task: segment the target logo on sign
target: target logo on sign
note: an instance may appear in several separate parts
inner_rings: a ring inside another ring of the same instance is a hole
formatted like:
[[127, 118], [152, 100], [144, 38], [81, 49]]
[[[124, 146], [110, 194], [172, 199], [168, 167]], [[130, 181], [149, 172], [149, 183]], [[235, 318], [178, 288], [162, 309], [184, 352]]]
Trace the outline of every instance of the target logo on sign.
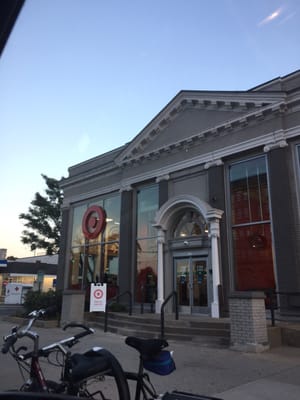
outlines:
[[98, 289], [94, 291], [94, 297], [99, 300], [100, 299], [103, 297], [103, 291], [100, 289]]
[[90, 298], [90, 312], [97, 311], [105, 311], [106, 309], [106, 299], [107, 287], [106, 283], [101, 284], [95, 283], [97, 284], [91, 283]]
[[105, 211], [102, 207], [98, 206], [95, 205], [88, 208], [85, 213], [82, 220], [82, 229], [84, 236], [88, 239], [94, 239], [105, 229], [106, 223], [106, 215]]

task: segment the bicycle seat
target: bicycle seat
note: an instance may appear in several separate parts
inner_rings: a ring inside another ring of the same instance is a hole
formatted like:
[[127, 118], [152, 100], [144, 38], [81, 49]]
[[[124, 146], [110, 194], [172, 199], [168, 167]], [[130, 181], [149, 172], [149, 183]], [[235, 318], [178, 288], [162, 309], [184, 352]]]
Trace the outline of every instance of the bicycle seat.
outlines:
[[164, 348], [168, 346], [168, 342], [166, 340], [162, 339], [144, 339], [131, 336], [130, 336], [125, 339], [125, 343], [129, 346], [134, 348], [142, 355], [140, 356], [145, 356], [149, 357], [160, 352]]

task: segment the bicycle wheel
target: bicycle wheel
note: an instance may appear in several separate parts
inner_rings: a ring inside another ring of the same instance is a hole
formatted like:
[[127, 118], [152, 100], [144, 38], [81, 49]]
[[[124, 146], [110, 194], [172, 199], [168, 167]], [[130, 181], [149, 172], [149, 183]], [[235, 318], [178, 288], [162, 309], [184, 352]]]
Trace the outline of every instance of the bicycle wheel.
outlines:
[[[95, 399], [108, 400], [130, 400], [130, 395], [127, 381], [123, 370], [117, 359], [108, 351], [104, 349], [98, 349], [96, 352], [92, 350], [96, 355], [98, 357], [104, 358], [106, 362], [106, 368], [104, 374], [97, 374], [97, 376], [88, 377], [79, 385], [78, 392], [80, 397], [87, 397]], [[87, 352], [89, 356], [92, 352]]]

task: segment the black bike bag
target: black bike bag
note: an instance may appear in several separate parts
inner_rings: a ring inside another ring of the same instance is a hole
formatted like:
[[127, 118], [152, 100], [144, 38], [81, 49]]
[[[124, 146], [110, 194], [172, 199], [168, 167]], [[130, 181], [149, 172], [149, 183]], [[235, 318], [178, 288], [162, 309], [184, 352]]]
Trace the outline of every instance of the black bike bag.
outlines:
[[71, 357], [71, 371], [70, 376], [73, 382], [79, 382], [87, 378], [104, 373], [110, 370], [110, 361], [107, 356], [105, 352], [100, 349], [93, 349], [83, 354], [74, 353]]

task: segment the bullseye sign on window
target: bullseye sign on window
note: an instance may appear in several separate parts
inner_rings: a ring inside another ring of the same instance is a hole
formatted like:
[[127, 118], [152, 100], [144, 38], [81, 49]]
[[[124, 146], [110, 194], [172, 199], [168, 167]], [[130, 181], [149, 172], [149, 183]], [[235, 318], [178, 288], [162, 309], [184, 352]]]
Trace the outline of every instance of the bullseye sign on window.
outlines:
[[102, 284], [101, 283], [97, 284], [92, 283], [91, 285], [90, 296], [90, 312], [97, 311], [105, 311], [106, 303], [106, 283]]
[[106, 215], [105, 211], [102, 207], [94, 205], [94, 206], [89, 207], [84, 214], [82, 221], [82, 230], [84, 235], [88, 240], [97, 238], [100, 233], [104, 231], [106, 224]]

